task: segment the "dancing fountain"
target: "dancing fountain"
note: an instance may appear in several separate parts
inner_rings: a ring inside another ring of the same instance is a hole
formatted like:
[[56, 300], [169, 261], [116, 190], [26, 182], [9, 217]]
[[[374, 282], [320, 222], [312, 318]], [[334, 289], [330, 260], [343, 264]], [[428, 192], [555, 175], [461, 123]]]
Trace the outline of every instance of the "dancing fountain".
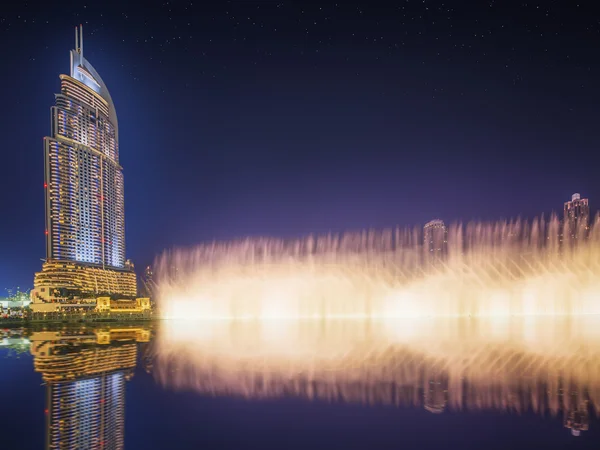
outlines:
[[164, 252], [156, 261], [158, 277], [157, 297], [163, 316], [174, 319], [247, 320], [292, 319], [374, 319], [434, 317], [485, 317], [600, 314], [600, 225], [598, 217], [591, 226], [583, 223], [578, 230], [568, 229], [554, 216], [547, 220], [538, 217], [531, 222], [519, 219], [507, 222], [456, 224], [448, 228], [444, 254], [433, 255], [424, 247], [420, 229], [392, 229], [308, 237], [295, 240], [260, 238], [202, 245], [195, 249]]
[[[588, 428], [588, 412], [600, 408], [600, 329], [596, 315], [600, 313], [600, 221], [574, 229], [553, 217], [505, 222], [457, 224], [446, 230], [440, 222], [430, 223], [429, 231], [400, 229], [308, 237], [295, 240], [251, 239], [203, 245], [193, 250], [177, 250], [164, 253], [156, 262], [158, 302], [164, 316], [173, 320], [164, 320], [153, 348], [154, 374], [159, 382], [174, 389], [198, 391], [203, 394], [267, 398], [291, 396], [317, 400], [419, 406], [436, 414], [449, 409], [497, 409], [564, 416], [564, 424], [576, 435]], [[433, 250], [429, 233], [444, 232]]]

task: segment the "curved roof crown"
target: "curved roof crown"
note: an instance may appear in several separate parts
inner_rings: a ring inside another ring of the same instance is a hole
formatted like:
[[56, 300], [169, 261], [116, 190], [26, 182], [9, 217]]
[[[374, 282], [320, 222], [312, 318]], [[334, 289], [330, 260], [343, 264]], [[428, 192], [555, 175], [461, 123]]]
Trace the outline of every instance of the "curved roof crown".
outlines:
[[106, 85], [98, 73], [88, 60], [84, 58], [83, 53], [82, 25], [76, 29], [76, 48], [70, 52], [71, 60], [71, 65], [70, 76], [75, 79], [81, 82], [97, 93], [108, 103], [109, 109], [109, 119], [115, 128], [117, 140], [118, 142], [118, 121], [116, 111], [109, 91]]

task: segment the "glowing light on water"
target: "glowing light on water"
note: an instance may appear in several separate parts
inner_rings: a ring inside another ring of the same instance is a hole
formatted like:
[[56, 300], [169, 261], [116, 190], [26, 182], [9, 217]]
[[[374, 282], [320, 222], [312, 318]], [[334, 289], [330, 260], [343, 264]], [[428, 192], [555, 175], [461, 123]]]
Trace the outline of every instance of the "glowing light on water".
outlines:
[[554, 217], [548, 221], [536, 219], [531, 222], [522, 221], [453, 225], [448, 231], [447, 253], [433, 257], [423, 250], [419, 230], [387, 230], [312, 237], [291, 241], [272, 239], [253, 239], [205, 245], [192, 250], [181, 250], [164, 253], [156, 262], [158, 277], [157, 298], [163, 315], [169, 318], [186, 319], [267, 319], [342, 318], [369, 319], [454, 316], [489, 317], [529, 315], [567, 315], [600, 314], [600, 225], [573, 230], [562, 230], [559, 221]]
[[180, 321], [163, 321], [153, 349], [153, 374], [162, 385], [177, 390], [195, 391], [207, 395], [240, 396], [246, 398], [272, 398], [291, 396], [312, 400], [423, 407], [432, 412], [441, 412], [446, 409], [498, 409], [518, 412], [533, 411], [540, 414], [563, 414], [566, 425], [576, 431], [587, 429], [587, 414], [600, 407], [600, 317], [532, 317], [489, 319], [406, 319], [384, 320], [207, 321], [200, 323]]

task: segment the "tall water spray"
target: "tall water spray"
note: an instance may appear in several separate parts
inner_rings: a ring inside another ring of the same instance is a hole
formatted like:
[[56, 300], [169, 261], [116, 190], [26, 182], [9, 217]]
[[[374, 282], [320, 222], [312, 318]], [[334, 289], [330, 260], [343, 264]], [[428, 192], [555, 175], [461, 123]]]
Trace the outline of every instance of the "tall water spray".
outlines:
[[270, 238], [258, 238], [206, 244], [191, 250], [167, 251], [157, 259], [158, 301], [163, 315], [169, 318], [188, 319], [310, 319], [457, 316], [567, 315], [600, 313], [600, 225], [598, 217], [590, 227], [586, 223], [577, 230], [567, 230], [554, 215], [548, 220], [537, 218], [532, 221], [518, 220], [490, 223], [477, 222], [449, 226], [447, 237], [447, 253], [432, 256], [422, 244], [422, 234], [420, 228], [408, 229], [365, 230], [361, 232], [307, 237], [288, 241]]

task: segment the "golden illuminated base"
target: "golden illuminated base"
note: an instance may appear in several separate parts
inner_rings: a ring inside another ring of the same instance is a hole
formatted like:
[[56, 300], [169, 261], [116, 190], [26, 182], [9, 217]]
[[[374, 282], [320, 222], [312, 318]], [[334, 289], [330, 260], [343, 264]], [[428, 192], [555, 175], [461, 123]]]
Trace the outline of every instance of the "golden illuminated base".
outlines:
[[111, 269], [71, 262], [49, 260], [43, 264], [42, 271], [35, 274], [34, 281], [34, 288], [31, 292], [32, 308], [36, 304], [60, 301], [64, 302], [73, 299], [95, 299], [98, 295], [117, 294], [126, 297], [135, 297], [137, 293], [137, 285], [136, 276], [133, 271]]

